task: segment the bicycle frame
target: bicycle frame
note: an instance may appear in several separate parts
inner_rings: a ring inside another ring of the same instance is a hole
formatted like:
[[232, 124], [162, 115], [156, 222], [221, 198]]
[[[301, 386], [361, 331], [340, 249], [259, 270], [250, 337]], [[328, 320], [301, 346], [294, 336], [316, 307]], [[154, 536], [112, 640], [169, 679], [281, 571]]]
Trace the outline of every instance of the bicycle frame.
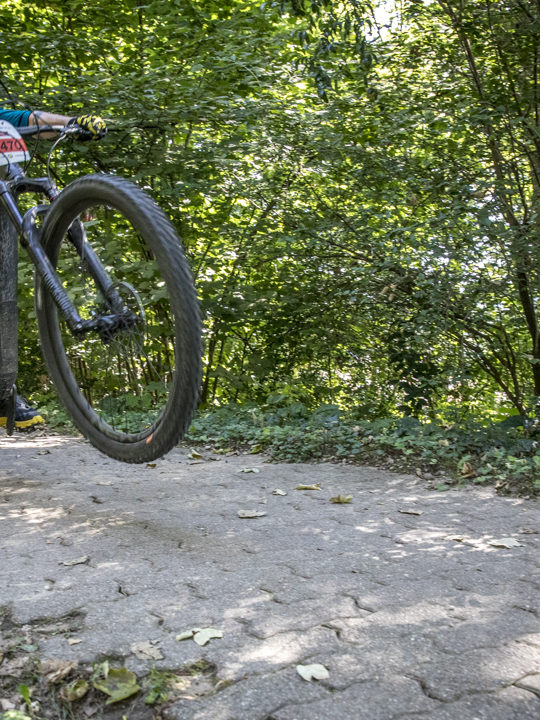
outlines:
[[[8, 214], [21, 239], [21, 243], [28, 253], [45, 286], [63, 315], [71, 332], [76, 334], [95, 330], [100, 331], [105, 330], [102, 316], [98, 322], [91, 320], [82, 320], [64, 289], [56, 272], [40, 241], [40, 232], [37, 226], [37, 219], [48, 212], [50, 205], [39, 205], [32, 208], [21, 217], [15, 198], [24, 192], [38, 192], [44, 194], [51, 203], [59, 194], [57, 188], [48, 178], [28, 179], [20, 167], [14, 163], [10, 168], [7, 181], [0, 181], [0, 201]], [[91, 247], [87, 242], [84, 228], [80, 220], [74, 220], [68, 232], [68, 238], [88, 268], [90, 273], [104, 296], [112, 301], [112, 310], [122, 311], [122, 302], [110, 292], [113, 284]]]

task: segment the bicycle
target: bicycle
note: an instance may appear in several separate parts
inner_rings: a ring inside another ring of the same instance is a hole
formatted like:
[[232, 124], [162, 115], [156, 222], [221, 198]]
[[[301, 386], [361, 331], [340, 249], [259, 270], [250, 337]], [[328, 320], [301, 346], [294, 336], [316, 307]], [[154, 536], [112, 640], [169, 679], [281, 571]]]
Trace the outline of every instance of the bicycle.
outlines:
[[[22, 136], [53, 131], [62, 139], [79, 131], [71, 126], [15, 127], [0, 121], [0, 164], [5, 166], [5, 179], [0, 181], [0, 200], [13, 230], [0, 237], [0, 400], [11, 399], [6, 430], [12, 434], [17, 372], [17, 296], [18, 235], [35, 268], [34, 303], [43, 358], [58, 395], [75, 426], [98, 449], [113, 458], [130, 463], [149, 462], [167, 453], [185, 434], [197, 405], [201, 372], [201, 326], [200, 313], [191, 273], [181, 244], [170, 221], [149, 196], [130, 181], [112, 175], [94, 174], [81, 177], [59, 191], [50, 177], [28, 178], [20, 164], [30, 159]], [[22, 214], [18, 200], [23, 193], [38, 193], [49, 201], [32, 207]]]

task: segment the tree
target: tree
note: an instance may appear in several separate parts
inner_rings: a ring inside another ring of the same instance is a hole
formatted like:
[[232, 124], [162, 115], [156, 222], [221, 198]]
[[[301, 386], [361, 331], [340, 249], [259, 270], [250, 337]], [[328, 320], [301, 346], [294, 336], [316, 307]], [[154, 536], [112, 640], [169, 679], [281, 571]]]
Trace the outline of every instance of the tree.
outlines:
[[[38, 9], [31, 0], [7, 0], [0, 9], [0, 40], [4, 49], [2, 71], [12, 91], [32, 105], [70, 112], [92, 107], [109, 118], [110, 132], [104, 144], [60, 146], [54, 168], [62, 182], [94, 168], [130, 176], [149, 189], [168, 212], [183, 238], [195, 273], [205, 317], [206, 360], [203, 401], [263, 400], [280, 388], [309, 405], [330, 402], [357, 406], [362, 414], [381, 415], [401, 412], [437, 418], [451, 407], [489, 413], [502, 391], [519, 413], [526, 413], [540, 390], [540, 366], [538, 330], [539, 184], [537, 52], [539, 28], [539, 5], [531, 0], [436, 2], [406, 0], [382, 14], [376, 3], [360, 0], [269, 3], [165, 0], [82, 3], [78, 0], [49, 0]], [[37, 343], [32, 333], [29, 266], [21, 264], [26, 382], [36, 382]]]
[[[364, 96], [356, 105], [363, 116], [352, 123], [357, 137], [374, 141], [395, 161], [396, 169], [381, 187], [390, 194], [386, 238], [404, 237], [408, 263], [390, 260], [391, 252], [379, 248], [377, 276], [381, 267], [393, 268], [393, 288], [404, 291], [413, 316], [424, 325], [427, 314], [449, 341], [490, 375], [519, 411], [525, 414], [530, 394], [540, 393], [538, 310], [539, 292], [538, 198], [540, 157], [538, 66], [540, 10], [537, 2], [508, 1], [425, 2], [414, 0], [395, 6], [392, 22], [371, 32], [371, 54], [378, 56], [366, 82], [365, 72], [357, 70], [366, 46], [355, 43], [346, 65], [342, 58], [326, 76], [335, 79], [340, 94], [348, 105], [355, 90]], [[354, 26], [355, 38], [366, 31], [372, 8], [354, 1], [340, 5], [340, 18], [336, 21], [335, 10], [323, 2], [308, 10], [301, 3], [298, 11], [309, 15], [311, 26], [337, 35]], [[304, 49], [314, 63], [318, 55], [313, 44]], [[344, 206], [342, 197], [333, 204]]]

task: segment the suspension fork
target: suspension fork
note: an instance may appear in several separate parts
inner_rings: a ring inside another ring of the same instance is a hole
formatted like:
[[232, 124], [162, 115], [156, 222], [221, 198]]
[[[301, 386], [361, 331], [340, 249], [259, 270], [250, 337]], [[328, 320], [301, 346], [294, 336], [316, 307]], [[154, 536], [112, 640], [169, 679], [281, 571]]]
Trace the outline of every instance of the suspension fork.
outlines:
[[64, 289], [56, 272], [40, 241], [40, 233], [37, 227], [37, 219], [49, 210], [49, 205], [39, 205], [30, 209], [22, 216], [18, 208], [15, 198], [22, 192], [37, 192], [45, 194], [51, 202], [57, 197], [58, 192], [54, 184], [47, 179], [33, 180], [25, 177], [19, 166], [13, 164], [9, 183], [0, 180], [0, 190], [1, 202], [14, 227], [20, 235], [22, 245], [27, 251], [40, 277], [64, 316], [71, 331], [75, 333], [84, 331], [84, 322], [80, 317]]
[[[49, 205], [39, 205], [28, 210], [22, 219], [22, 228], [21, 243], [28, 253], [44, 285], [64, 317], [71, 332], [77, 334], [86, 331], [85, 323], [80, 316], [66, 292], [54, 267], [40, 241], [40, 232], [37, 227], [37, 219], [47, 213], [49, 209]], [[41, 304], [42, 298], [37, 296], [37, 302]]]
[[[104, 298], [110, 305], [113, 312], [125, 312], [126, 308], [119, 294], [114, 289], [114, 284], [91, 246], [88, 242], [85, 229], [83, 224], [79, 218], [75, 218], [69, 228], [67, 234], [69, 241], [75, 249], [81, 259], [81, 263], [85, 264]], [[50, 183], [45, 189], [49, 202], [53, 202], [60, 193], [54, 184]]]
[[[30, 256], [43, 283], [61, 312], [72, 334], [81, 334], [94, 330], [102, 334], [109, 332], [115, 327], [118, 321], [118, 315], [130, 314], [119, 294], [114, 288], [114, 284], [87, 240], [83, 225], [79, 219], [75, 219], [68, 230], [68, 238], [96, 283], [106, 302], [110, 305], [111, 313], [87, 320], [83, 320], [66, 292], [56, 271], [40, 240], [40, 231], [37, 227], [37, 218], [49, 211], [50, 205], [39, 205], [26, 212], [22, 220], [22, 234], [21, 241]], [[37, 297], [37, 303], [42, 302], [42, 297]]]
[[[71, 333], [78, 334], [94, 330], [105, 333], [116, 324], [115, 314], [129, 313], [119, 294], [114, 288], [114, 284], [87, 240], [83, 224], [76, 217], [68, 230], [68, 239], [89, 271], [105, 300], [109, 304], [113, 314], [83, 321], [66, 292], [54, 267], [41, 242], [37, 220], [49, 211], [51, 205], [38, 205], [27, 211], [22, 217], [11, 191], [17, 195], [23, 192], [42, 192], [52, 204], [59, 194], [55, 185], [48, 178], [32, 179], [25, 177], [18, 166], [14, 166], [10, 184], [0, 181], [0, 190], [1, 200], [13, 224], [21, 236], [21, 244], [27, 251], [43, 283], [64, 317]], [[39, 296], [37, 302], [43, 301]]]
[[76, 218], [72, 223], [68, 231], [68, 238], [70, 242], [76, 250], [83, 264], [88, 268], [89, 272], [95, 281], [104, 298], [110, 305], [113, 312], [125, 312], [126, 308], [120, 296], [113, 287], [113, 283], [91, 246], [88, 242], [84, 226], [80, 219]]

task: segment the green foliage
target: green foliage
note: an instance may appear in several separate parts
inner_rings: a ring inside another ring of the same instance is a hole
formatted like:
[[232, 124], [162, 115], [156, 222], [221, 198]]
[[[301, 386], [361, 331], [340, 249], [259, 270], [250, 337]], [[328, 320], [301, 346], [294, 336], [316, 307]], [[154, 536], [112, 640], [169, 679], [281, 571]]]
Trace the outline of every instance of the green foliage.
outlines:
[[46, 420], [48, 428], [61, 432], [69, 433], [74, 431], [74, 426], [65, 410], [52, 395], [41, 396], [37, 394], [32, 396], [31, 401], [32, 406], [38, 407], [42, 415]]
[[[74, 114], [83, 109], [99, 112], [109, 119], [110, 133], [102, 143], [61, 145], [52, 164], [61, 184], [94, 169], [131, 176], [156, 197], [182, 235], [192, 263], [205, 319], [205, 368], [201, 400], [203, 408], [230, 402], [264, 404], [270, 393], [289, 393], [290, 402], [274, 410], [310, 422], [312, 409], [335, 404], [373, 422], [399, 415], [416, 418], [426, 426], [455, 422], [460, 427], [497, 421], [512, 412], [534, 419], [540, 395], [539, 273], [540, 263], [540, 173], [538, 69], [539, 6], [530, 0], [487, 3], [413, 0], [387, 4], [384, 14], [369, 1], [252, 3], [242, 0], [160, 0], [81, 3], [77, 0], [50, 0], [38, 9], [32, 0], [5, 0], [0, 10], [3, 78], [12, 92], [30, 105]], [[35, 331], [30, 264], [20, 264], [21, 386], [46, 397], [51, 391], [40, 357]], [[506, 461], [521, 469], [521, 455], [503, 449], [504, 459], [491, 457], [494, 478]], [[315, 425], [309, 432], [315, 457], [322, 440], [330, 431]], [[40, 146], [32, 169], [41, 174], [47, 147]], [[292, 435], [285, 444], [303, 449], [305, 438]], [[118, 263], [111, 243], [106, 251]]]
[[166, 702], [168, 698], [170, 685], [175, 676], [173, 673], [158, 670], [154, 668], [151, 671], [149, 676], [145, 682], [145, 686], [146, 694], [144, 700], [145, 704], [150, 705]]
[[265, 451], [275, 460], [294, 462], [325, 460], [375, 464], [397, 470], [416, 470], [432, 479], [440, 472], [446, 479], [446, 484], [467, 482], [495, 484], [499, 489], [528, 492], [540, 490], [540, 468], [539, 431], [536, 424], [528, 427], [505, 421], [483, 427], [473, 423], [460, 427], [453, 425], [443, 426], [432, 423], [423, 423], [411, 417], [391, 418], [369, 421], [359, 418], [357, 413], [340, 411], [336, 406], [323, 405], [311, 413], [300, 402], [276, 409], [269, 404], [264, 407], [227, 405], [199, 415], [190, 428], [189, 439], [194, 442], [208, 444], [223, 452], [230, 452], [238, 448], [255, 452]]
[[26, 685], [22, 684], [18, 686], [18, 690], [28, 710], [31, 715], [33, 714], [32, 702], [30, 693], [30, 689]]

